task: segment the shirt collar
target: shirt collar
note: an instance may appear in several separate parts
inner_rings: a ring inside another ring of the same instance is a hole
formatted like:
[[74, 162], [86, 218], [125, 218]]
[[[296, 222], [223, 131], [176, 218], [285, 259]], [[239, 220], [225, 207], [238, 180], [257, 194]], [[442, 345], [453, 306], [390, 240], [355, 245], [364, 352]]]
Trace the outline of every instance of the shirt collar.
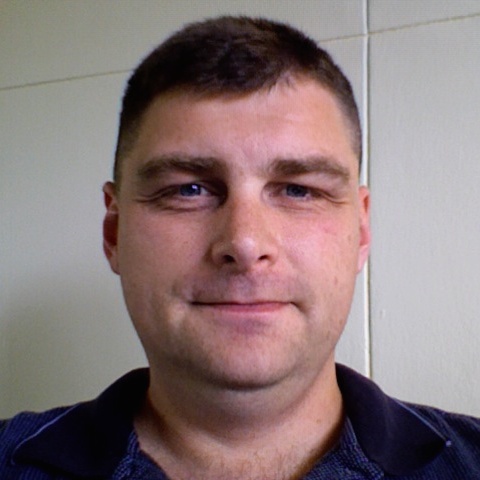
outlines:
[[[22, 442], [14, 451], [13, 462], [36, 464], [53, 467], [81, 478], [98, 477], [102, 478], [109, 477], [126, 454], [128, 439], [133, 429], [133, 419], [135, 412], [143, 400], [149, 383], [148, 369], [140, 369], [129, 373], [117, 381], [95, 400], [77, 405], [69, 409]], [[337, 377], [344, 401], [346, 412], [359, 443], [368, 458], [376, 463], [389, 475], [408, 475], [426, 465], [443, 450], [446, 440], [431, 424], [406, 405], [385, 395], [373, 382], [344, 366], [337, 365]]]
[[368, 458], [375, 462], [387, 473], [395, 476], [408, 475], [430, 463], [443, 449], [448, 443], [447, 439], [440, 434], [434, 426], [409, 406], [384, 394], [376, 384], [352, 370], [342, 365], [337, 365], [337, 379], [344, 401], [346, 413], [350, 420], [359, 443]]
[[139, 369], [128, 373], [114, 383], [95, 400], [79, 404], [65, 411], [62, 415], [45, 425], [33, 435], [29, 437], [16, 448], [13, 457], [14, 463], [28, 463], [51, 467], [69, 473], [81, 478], [108, 478], [125, 455], [129, 437], [133, 429], [134, 414], [144, 399], [149, 382], [148, 369]]

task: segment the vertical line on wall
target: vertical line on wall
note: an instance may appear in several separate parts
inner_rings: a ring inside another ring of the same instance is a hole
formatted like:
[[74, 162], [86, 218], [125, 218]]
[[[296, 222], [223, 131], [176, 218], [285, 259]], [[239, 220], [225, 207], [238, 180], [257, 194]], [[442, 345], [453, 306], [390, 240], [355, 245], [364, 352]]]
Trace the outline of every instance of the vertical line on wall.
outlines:
[[[363, 65], [363, 98], [364, 110], [362, 122], [363, 126], [362, 140], [363, 144], [363, 160], [362, 175], [364, 183], [369, 186], [370, 180], [370, 117], [369, 113], [370, 101], [370, 41], [369, 18], [369, 0], [364, 0], [363, 5], [363, 29], [364, 33], [363, 42], [363, 57], [362, 61]], [[368, 260], [364, 268], [363, 274], [364, 280], [364, 297], [363, 301], [364, 309], [364, 323], [365, 351], [365, 372], [368, 377], [372, 379], [372, 331], [371, 308], [370, 269], [370, 260]]]

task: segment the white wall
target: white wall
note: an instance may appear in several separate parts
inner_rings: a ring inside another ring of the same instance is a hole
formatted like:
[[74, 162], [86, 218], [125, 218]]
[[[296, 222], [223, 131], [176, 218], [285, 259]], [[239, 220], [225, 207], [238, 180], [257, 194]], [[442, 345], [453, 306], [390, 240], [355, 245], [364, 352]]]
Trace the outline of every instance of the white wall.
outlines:
[[480, 364], [477, 351], [480, 333], [480, 241], [480, 189], [475, 187], [480, 176], [480, 112], [480, 2], [476, 0], [300, 0], [252, 0], [168, 1], [46, 0], [42, 2], [3, 0], [0, 7], [0, 418], [23, 409], [41, 409], [92, 397], [126, 370], [146, 363], [122, 302], [118, 280], [109, 270], [101, 252], [102, 182], [110, 177], [120, 95], [129, 72], [148, 50], [186, 22], [222, 13], [261, 15], [293, 23], [320, 41], [335, 57], [352, 80], [362, 112], [367, 146], [364, 176], [372, 186], [374, 243], [369, 273], [359, 276], [357, 293], [348, 326], [337, 358], [378, 381], [387, 391], [402, 398], [480, 415]]

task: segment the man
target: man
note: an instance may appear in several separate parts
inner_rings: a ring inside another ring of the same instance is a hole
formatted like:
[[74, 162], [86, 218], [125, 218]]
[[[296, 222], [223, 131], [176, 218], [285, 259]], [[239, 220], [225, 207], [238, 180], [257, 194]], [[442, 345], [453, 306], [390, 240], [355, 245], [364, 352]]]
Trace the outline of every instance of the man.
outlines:
[[120, 276], [127, 307], [147, 355], [150, 369], [133, 372], [118, 381], [94, 401], [38, 414], [22, 414], [2, 424], [0, 432], [2, 478], [35, 480], [85, 478], [132, 479], [368, 479], [391, 478], [416, 480], [480, 478], [480, 424], [477, 420], [398, 402], [384, 395], [375, 385], [345, 367], [334, 365], [334, 351], [348, 315], [356, 276], [367, 258], [370, 243], [368, 190], [359, 185], [361, 135], [356, 105], [348, 81], [326, 53], [305, 36], [285, 25], [244, 18], [220, 18], [189, 26], [170, 38], [142, 62], [130, 79], [123, 102], [113, 181], [105, 184], [104, 249], [112, 270]]

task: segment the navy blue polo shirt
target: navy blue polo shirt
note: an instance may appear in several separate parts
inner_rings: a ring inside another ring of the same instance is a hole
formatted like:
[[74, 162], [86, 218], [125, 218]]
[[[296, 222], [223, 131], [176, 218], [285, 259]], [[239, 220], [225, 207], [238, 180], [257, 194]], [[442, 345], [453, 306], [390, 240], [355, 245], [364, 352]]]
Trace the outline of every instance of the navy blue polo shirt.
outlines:
[[[433, 408], [403, 403], [386, 395], [372, 382], [346, 367], [337, 365], [337, 377], [344, 401], [347, 418], [339, 444], [322, 458], [303, 479], [308, 480], [370, 480], [385, 479], [408, 480], [463, 480], [480, 479], [480, 419], [448, 413]], [[0, 479], [5, 480], [65, 480], [69, 479], [152, 480], [168, 480], [165, 475], [140, 449], [133, 427], [134, 413], [144, 399], [149, 380], [148, 369], [130, 372], [112, 385], [95, 400], [39, 413], [22, 413], [7, 421], [0, 422]]]

